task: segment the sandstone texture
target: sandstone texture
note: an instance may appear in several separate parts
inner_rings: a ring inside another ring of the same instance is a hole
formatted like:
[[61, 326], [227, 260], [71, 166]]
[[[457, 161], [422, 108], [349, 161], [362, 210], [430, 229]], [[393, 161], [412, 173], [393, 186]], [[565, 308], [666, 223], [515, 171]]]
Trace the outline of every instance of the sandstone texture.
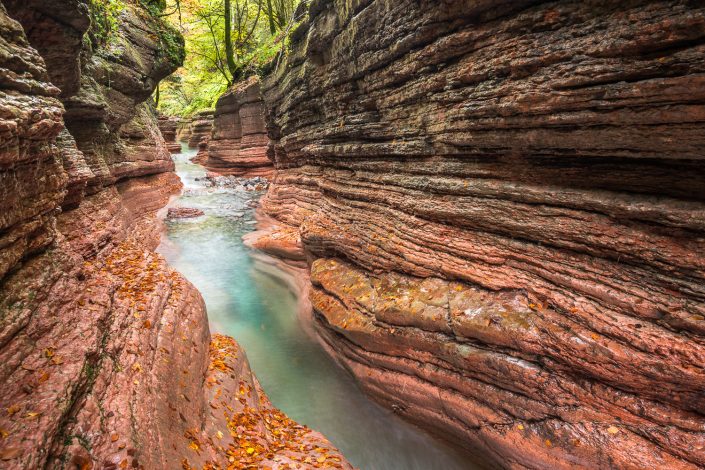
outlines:
[[[250, 372], [243, 354], [229, 338], [211, 338], [202, 298], [196, 289], [154, 252], [162, 232], [155, 215], [181, 187], [152, 109], [146, 103], [158, 81], [176, 69], [184, 58], [182, 38], [161, 20], [156, 2], [126, 2], [112, 29], [102, 29], [95, 1], [5, 0], [0, 5], [0, 365], [0, 467], [4, 469], [70, 468], [91, 469], [175, 469], [194, 463], [224, 467], [234, 462], [265, 462], [277, 469], [287, 462], [314, 460], [322, 467], [346, 468], [344, 460], [323, 437], [292, 422], [270, 406]], [[294, 450], [282, 444], [284, 436], [298, 445]]]
[[159, 116], [158, 121], [158, 127], [166, 143], [167, 147], [171, 153], [181, 153], [181, 144], [177, 140], [177, 134], [180, 123], [180, 119], [175, 117], [163, 116]]
[[191, 161], [201, 164], [208, 159], [209, 137], [206, 136], [201, 138], [201, 139], [197, 146], [198, 150], [195, 156], [191, 158]]
[[262, 84], [276, 177], [261, 207], [275, 222], [249, 244], [309, 265], [316, 327], [327, 344], [370, 394], [411, 420], [486, 457], [488, 461], [505, 468], [659, 468], [692, 469], [705, 467], [705, 81], [705, 6], [693, 1], [448, 1], [320, 0], [311, 2], [307, 18], [292, 32], [292, 52]]
[[191, 119], [187, 118], [181, 118], [178, 123], [176, 133], [176, 137], [178, 142], [188, 143], [190, 137]]
[[206, 148], [211, 135], [213, 123], [214, 115], [212, 110], [208, 110], [197, 113], [191, 121], [188, 137], [188, 144], [189, 148], [199, 148], [200, 143], [206, 143]]
[[254, 78], [238, 85], [220, 97], [216, 105], [214, 116], [212, 135], [208, 147], [208, 156], [202, 163], [207, 169], [225, 175], [232, 175], [249, 177], [260, 176], [271, 176], [274, 167], [267, 154], [269, 140], [266, 129], [264, 107], [261, 96], [259, 79]]

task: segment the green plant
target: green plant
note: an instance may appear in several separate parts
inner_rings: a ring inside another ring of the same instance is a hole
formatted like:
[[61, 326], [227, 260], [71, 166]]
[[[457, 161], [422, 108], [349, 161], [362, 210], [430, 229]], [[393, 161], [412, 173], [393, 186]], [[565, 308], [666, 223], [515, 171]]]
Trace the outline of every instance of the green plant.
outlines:
[[187, 117], [207, 108], [212, 108], [220, 95], [232, 85], [253, 75], [262, 75], [266, 73], [275, 59], [286, 52], [289, 42], [289, 34], [295, 21], [293, 14], [300, 0], [180, 0], [178, 5], [172, 0], [168, 0], [166, 10], [169, 20], [178, 27], [186, 39], [187, 60], [183, 68], [160, 85], [158, 110], [166, 114]]
[[124, 0], [90, 0], [89, 5], [91, 21], [91, 27], [89, 34], [95, 45], [100, 45], [105, 43], [117, 29], [119, 22], [119, 17], [126, 7]]

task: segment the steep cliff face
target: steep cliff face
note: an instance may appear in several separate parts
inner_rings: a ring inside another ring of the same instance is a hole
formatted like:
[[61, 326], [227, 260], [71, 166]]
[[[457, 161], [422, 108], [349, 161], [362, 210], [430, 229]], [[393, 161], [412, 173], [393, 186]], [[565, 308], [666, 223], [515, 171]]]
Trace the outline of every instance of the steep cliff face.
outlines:
[[[201, 294], [153, 252], [161, 234], [154, 215], [181, 186], [152, 112], [145, 103], [157, 83], [183, 60], [181, 39], [158, 18], [159, 11], [126, 1], [110, 30], [101, 29], [99, 2], [4, 0], [0, 7], [0, 338], [0, 459], [2, 468], [179, 468], [190, 464], [226, 466], [230, 462], [290, 461], [324, 457], [341, 466], [346, 464], [321, 436], [294, 424], [269, 405], [247, 367], [243, 353], [226, 337], [211, 340]], [[294, 450], [282, 445], [281, 435], [300, 445]]]
[[272, 162], [267, 155], [269, 141], [266, 131], [264, 108], [261, 95], [259, 80], [255, 78], [242, 83], [219, 98], [215, 108], [212, 134], [208, 147], [208, 157], [202, 162], [206, 168], [220, 174], [252, 177], [253, 176], [270, 176], [274, 168]]
[[184, 136], [187, 140], [189, 148], [197, 148], [198, 152], [192, 160], [202, 165], [208, 158], [208, 147], [212, 132], [213, 120], [213, 110], [208, 110], [197, 113], [191, 120], [188, 131]]
[[158, 127], [166, 143], [167, 147], [171, 153], [181, 153], [181, 144], [177, 140], [177, 135], [181, 120], [177, 117], [163, 116], [159, 116], [158, 121]]
[[324, 339], [369, 392], [405, 416], [510, 468], [694, 468], [705, 465], [705, 162], [705, 81], [705, 7], [692, 1], [446, 1], [312, 1], [307, 19], [292, 33], [292, 54], [262, 85], [277, 176], [261, 207], [279, 225], [253, 245], [309, 260], [316, 325]]
[[195, 115], [191, 121], [188, 136], [188, 144], [190, 148], [198, 148], [202, 142], [206, 143], [206, 148], [212, 132], [213, 118], [213, 110], [206, 110]]
[[190, 132], [191, 120], [187, 118], [181, 118], [177, 126], [177, 141], [180, 142], [187, 143], [190, 136]]
[[[57, 97], [59, 90], [47, 81], [47, 74], [43, 67], [34, 64], [41, 63], [41, 58], [28, 44], [19, 25], [7, 17], [3, 8], [0, 17], [0, 38], [3, 53], [0, 57], [2, 69], [2, 151], [0, 159], [3, 181], [0, 187], [0, 221], [2, 257], [0, 263], [0, 277], [3, 277], [25, 257], [46, 248], [56, 236], [56, 209], [63, 199], [68, 178], [62, 167], [61, 149], [51, 143], [63, 130], [62, 114], [63, 108]], [[35, 184], [40, 180], [45, 184]]]

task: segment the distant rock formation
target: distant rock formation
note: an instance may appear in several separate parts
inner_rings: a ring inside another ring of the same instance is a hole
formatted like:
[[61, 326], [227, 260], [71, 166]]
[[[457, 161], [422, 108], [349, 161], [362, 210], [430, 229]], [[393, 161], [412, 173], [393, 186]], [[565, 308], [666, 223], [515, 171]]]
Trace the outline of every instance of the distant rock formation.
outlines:
[[193, 118], [191, 122], [188, 140], [188, 144], [189, 148], [198, 148], [201, 143], [207, 144], [210, 139], [213, 123], [213, 110], [207, 110], [198, 113]]
[[258, 78], [253, 78], [226, 92], [217, 102], [214, 117], [212, 137], [209, 142], [207, 158], [202, 160], [202, 164], [209, 170], [225, 175], [252, 177], [259, 176], [271, 176], [274, 169], [273, 163], [267, 156], [269, 141], [266, 129], [264, 110], [260, 89], [260, 84]]
[[181, 152], [181, 144], [177, 140], [177, 130], [180, 123], [180, 119], [176, 117], [164, 116], [159, 116], [158, 121], [158, 126], [166, 143], [168, 149], [172, 154]]
[[176, 138], [178, 142], [183, 143], [188, 143], [190, 136], [191, 123], [191, 119], [187, 118], [181, 118], [177, 126]]
[[312, 1], [307, 17], [291, 35], [291, 54], [261, 85], [277, 174], [262, 205], [273, 221], [251, 244], [310, 267], [315, 324], [325, 341], [369, 393], [405, 417], [486, 456], [500, 466], [515, 469], [640, 468], [696, 469], [705, 464], [705, 5], [683, 1], [435, 1]]

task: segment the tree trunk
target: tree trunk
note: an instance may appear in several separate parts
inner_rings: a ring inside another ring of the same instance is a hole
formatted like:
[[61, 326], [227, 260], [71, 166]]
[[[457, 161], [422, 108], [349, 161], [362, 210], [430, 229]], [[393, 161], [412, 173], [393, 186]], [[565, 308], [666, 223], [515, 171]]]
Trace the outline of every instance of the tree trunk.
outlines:
[[276, 32], [276, 27], [274, 17], [274, 13], [271, 0], [267, 0], [267, 8], [269, 21], [270, 29], [271, 34], [274, 35]]
[[228, 68], [234, 82], [236, 80], [237, 68], [235, 61], [232, 37], [232, 19], [231, 0], [224, 0], [225, 37], [225, 52]]

